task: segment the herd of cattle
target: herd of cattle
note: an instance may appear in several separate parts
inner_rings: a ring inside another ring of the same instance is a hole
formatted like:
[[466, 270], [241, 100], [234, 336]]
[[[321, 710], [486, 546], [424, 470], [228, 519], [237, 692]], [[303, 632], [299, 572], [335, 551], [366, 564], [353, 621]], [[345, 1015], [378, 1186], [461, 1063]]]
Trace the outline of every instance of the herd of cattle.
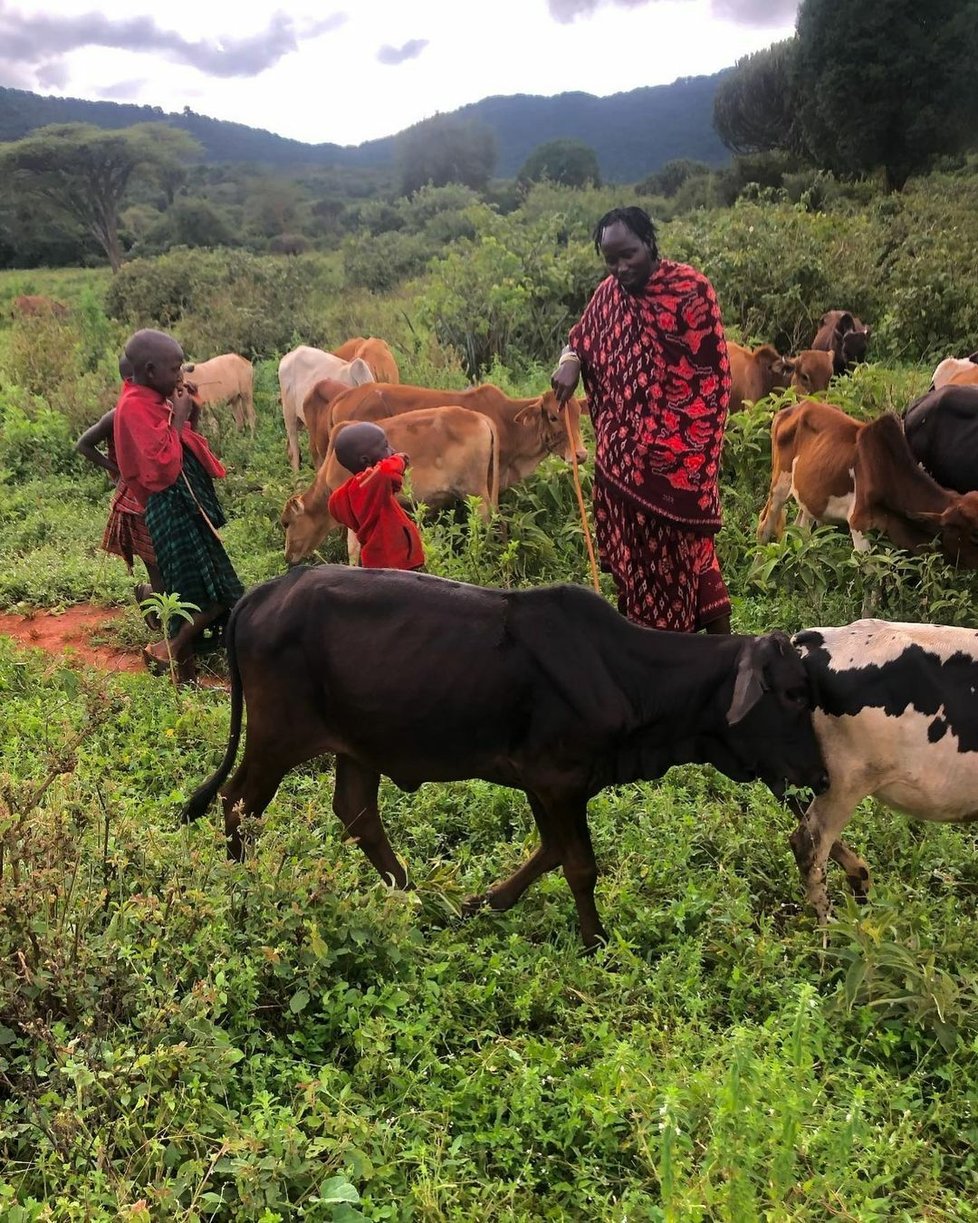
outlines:
[[[824, 872], [829, 856], [843, 867], [855, 897], [865, 898], [870, 879], [866, 863], [839, 839], [858, 803], [869, 795], [918, 818], [949, 822], [978, 819], [978, 631], [864, 619], [848, 626], [729, 638], [653, 633], [626, 622], [601, 597], [568, 585], [527, 591], [486, 590], [421, 574], [329, 566], [292, 571], [249, 592], [234, 609], [226, 636], [233, 687], [229, 745], [221, 766], [187, 803], [185, 818], [200, 816], [232, 773], [247, 707], [244, 757], [222, 794], [231, 852], [241, 854], [240, 820], [262, 814], [288, 769], [328, 751], [336, 755], [333, 810], [384, 879], [404, 887], [408, 876], [386, 837], [376, 798], [381, 774], [409, 792], [425, 781], [479, 778], [525, 791], [541, 843], [519, 870], [465, 905], [509, 909], [538, 876], [560, 865], [573, 892], [584, 942], [592, 946], [604, 936], [593, 898], [597, 871], [587, 826], [587, 800], [607, 785], [659, 777], [675, 763], [710, 763], [736, 781], [761, 779], [780, 797], [789, 784], [815, 791], [790, 841], [811, 903], [822, 922], [830, 912]], [[329, 529], [328, 496], [347, 476], [333, 453], [336, 435], [352, 420], [382, 421], [395, 448], [410, 454], [415, 496], [433, 507], [472, 493], [492, 508], [500, 491], [522, 480], [551, 452], [584, 459], [579, 401], [563, 414], [551, 394], [513, 400], [491, 385], [458, 392], [401, 385], [390, 349], [380, 340], [356, 338], [333, 353], [301, 346], [281, 359], [279, 381], [290, 459], [299, 468], [299, 426], [304, 423], [316, 474], [309, 488], [288, 500], [282, 514], [289, 564], [308, 556]], [[961, 437], [978, 427], [978, 358], [941, 362], [930, 391], [904, 414], [861, 423], [822, 400], [805, 398], [773, 415], [771, 493], [758, 530], [763, 540], [782, 530], [786, 500], [793, 495], [807, 520], [847, 523], [859, 548], [871, 527], [916, 550], [938, 537], [945, 554], [957, 564], [978, 568], [978, 482]], [[785, 359], [767, 345], [752, 351], [730, 344], [735, 410], [783, 385], [809, 395], [865, 356], [870, 330], [848, 311], [826, 314], [811, 349]], [[249, 421], [250, 395], [241, 397], [241, 420]]]

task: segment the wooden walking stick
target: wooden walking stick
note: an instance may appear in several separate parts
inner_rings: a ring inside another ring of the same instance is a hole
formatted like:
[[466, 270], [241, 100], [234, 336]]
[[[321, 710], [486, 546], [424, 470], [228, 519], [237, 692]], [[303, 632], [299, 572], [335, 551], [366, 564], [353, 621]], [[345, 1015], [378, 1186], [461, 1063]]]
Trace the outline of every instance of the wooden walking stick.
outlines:
[[568, 401], [564, 406], [565, 418], [565, 424], [571, 456], [572, 472], [587, 548], [593, 585], [595, 592], [600, 593], [599, 573], [595, 553], [591, 531], [581, 484], [576, 449], [571, 427]]

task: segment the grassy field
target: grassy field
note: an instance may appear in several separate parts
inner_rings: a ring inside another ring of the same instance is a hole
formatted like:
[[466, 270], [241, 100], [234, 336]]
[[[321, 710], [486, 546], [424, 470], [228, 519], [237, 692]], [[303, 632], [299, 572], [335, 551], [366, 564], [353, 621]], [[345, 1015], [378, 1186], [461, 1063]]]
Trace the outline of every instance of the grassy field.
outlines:
[[[417, 887], [401, 895], [381, 884], [330, 814], [330, 760], [295, 769], [277, 793], [244, 864], [227, 862], [216, 809], [190, 829], [176, 823], [181, 803], [222, 754], [229, 706], [222, 689], [178, 690], [146, 674], [107, 676], [0, 640], [0, 1216], [5, 1220], [646, 1220], [968, 1220], [978, 1218], [976, 833], [912, 824], [867, 801], [846, 837], [869, 860], [876, 881], [870, 906], [855, 910], [837, 873], [830, 880], [838, 918], [824, 942], [807, 909], [787, 841], [793, 819], [761, 786], [737, 786], [708, 769], [675, 769], [661, 783], [606, 790], [590, 806], [608, 948], [582, 958], [572, 898], [559, 872], [540, 880], [512, 912], [460, 920], [461, 898], [511, 871], [535, 843], [532, 821], [521, 795], [477, 782], [381, 792], [386, 823]], [[101, 277], [18, 272], [17, 291], [48, 292], [78, 305], [68, 334], [0, 332], [0, 610], [129, 604], [132, 587], [122, 564], [99, 553], [109, 485], [70, 451], [74, 436], [112, 401], [119, 330], [94, 306]], [[912, 559], [883, 548], [855, 559], [842, 532], [789, 528], [783, 543], [758, 547], [752, 531], [768, 485], [768, 405], [732, 421], [725, 453], [723, 559], [740, 632], [854, 620], [870, 587], [888, 617], [973, 624], [977, 583], [932, 557]], [[424, 529], [433, 571], [490, 585], [589, 579], [568, 469], [553, 459], [529, 483], [503, 496], [508, 533], [446, 516]], [[272, 360], [258, 366], [258, 436], [222, 435], [228, 549], [247, 584], [283, 571], [279, 509], [296, 484], [287, 465]], [[833, 400], [862, 416], [902, 405], [928, 382], [925, 368], [866, 366], [837, 386]], [[431, 349], [399, 350], [405, 381], [431, 378]], [[513, 392], [542, 389], [545, 370], [495, 371]], [[144, 639], [135, 609], [105, 632], [124, 644]], [[323, 550], [327, 561], [343, 557], [338, 537]]]

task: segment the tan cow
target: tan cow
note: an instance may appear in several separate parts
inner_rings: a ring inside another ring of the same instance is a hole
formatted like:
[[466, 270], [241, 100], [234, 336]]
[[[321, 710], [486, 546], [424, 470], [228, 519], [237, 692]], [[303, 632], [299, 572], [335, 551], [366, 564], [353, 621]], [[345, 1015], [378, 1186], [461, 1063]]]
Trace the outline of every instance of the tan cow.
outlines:
[[764, 344], [752, 350], [728, 340], [727, 347], [731, 373], [731, 389], [729, 410], [732, 414], [743, 409], [745, 402], [755, 403], [777, 389], [785, 389], [789, 384], [790, 375], [784, 368], [781, 356], [772, 345]]
[[[395, 452], [408, 454], [411, 499], [434, 510], [473, 495], [482, 498], [481, 512], [486, 519], [498, 504], [499, 484], [498, 443], [494, 424], [487, 416], [456, 405], [412, 411], [383, 421], [383, 427]], [[310, 488], [286, 501], [280, 520], [286, 531], [285, 553], [287, 564], [297, 564], [319, 547], [326, 535], [339, 525], [328, 512], [329, 495], [352, 474], [341, 465], [335, 454], [335, 438], [354, 422], [348, 421], [337, 425], [331, 447]], [[354, 536], [348, 538], [351, 563], [358, 553]]]
[[375, 381], [385, 383], [396, 384], [400, 382], [398, 366], [391, 350], [385, 341], [374, 337], [353, 337], [334, 351], [335, 355], [346, 361], [362, 359], [370, 369]]
[[978, 365], [969, 363], [968, 361], [969, 368], [956, 371], [952, 375], [947, 381], [946, 385], [955, 385], [978, 386]]
[[941, 361], [937, 366], [934, 371], [929, 389], [933, 390], [938, 389], [948, 383], [952, 378], [961, 373], [968, 373], [973, 369], [978, 367], [978, 351], [967, 358], [961, 358], [949, 357]]
[[943, 553], [950, 562], [964, 568], [978, 568], [978, 493], [959, 494], [943, 488], [922, 470], [911, 453], [899, 418], [889, 413], [870, 423], [856, 421], [834, 406], [807, 399], [777, 414], [772, 423], [772, 478], [770, 494], [757, 528], [760, 542], [780, 537], [784, 528], [784, 504], [793, 495], [802, 510], [799, 522], [815, 521], [848, 525], [856, 551], [868, 551], [867, 530], [879, 530], [899, 547], [916, 552], [926, 547], [939, 533]]
[[499, 446], [500, 490], [505, 490], [530, 475], [548, 454], [557, 453], [570, 463], [575, 456], [580, 463], [588, 458], [580, 431], [581, 402], [571, 399], [566, 412], [560, 409], [552, 390], [534, 398], [512, 399], [491, 384], [456, 391], [372, 383], [338, 394], [335, 385], [319, 383], [312, 387], [306, 401], [306, 419], [317, 421], [317, 436], [312, 445], [322, 454], [328, 449], [329, 431], [341, 421], [355, 419], [382, 422], [389, 417], [424, 407], [439, 407], [456, 404], [489, 416], [496, 426]]
[[310, 389], [321, 379], [330, 379], [351, 387], [374, 381], [373, 376], [366, 362], [359, 358], [348, 361], [319, 349], [303, 345], [284, 355], [279, 364], [278, 377], [289, 459], [294, 470], [299, 470], [300, 454], [298, 434], [300, 424], [305, 424], [304, 405]]
[[26, 317], [54, 317], [63, 318], [67, 316], [69, 312], [68, 307], [63, 303], [44, 295], [31, 294], [17, 296], [12, 303], [12, 311], [15, 316]]
[[235, 428], [240, 431], [246, 424], [253, 434], [256, 423], [253, 394], [253, 368], [249, 361], [239, 355], [230, 353], [217, 356], [202, 362], [184, 364], [185, 380], [195, 388], [197, 400], [204, 408], [227, 402], [231, 407]]

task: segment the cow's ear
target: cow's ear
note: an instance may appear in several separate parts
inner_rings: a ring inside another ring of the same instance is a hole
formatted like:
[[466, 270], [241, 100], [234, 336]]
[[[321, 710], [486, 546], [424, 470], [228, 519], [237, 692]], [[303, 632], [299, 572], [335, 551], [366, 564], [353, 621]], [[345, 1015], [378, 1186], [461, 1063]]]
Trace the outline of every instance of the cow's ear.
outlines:
[[590, 416], [588, 401], [584, 396], [576, 400], [581, 416]]
[[764, 639], [755, 639], [742, 648], [735, 681], [731, 705], [727, 715], [727, 724], [733, 726], [740, 722], [756, 705], [767, 690], [764, 674]]
[[304, 511], [302, 499], [300, 495], [293, 495], [286, 502], [281, 515], [281, 522], [283, 526], [290, 526]]
[[518, 411], [513, 418], [515, 423], [523, 424], [527, 423], [530, 418], [532, 413], [542, 408], [543, 402], [543, 397], [541, 396], [527, 404], [526, 406]]
[[856, 328], [852, 314], [848, 312], [844, 312], [837, 321], [836, 328], [836, 335], [843, 336]]

